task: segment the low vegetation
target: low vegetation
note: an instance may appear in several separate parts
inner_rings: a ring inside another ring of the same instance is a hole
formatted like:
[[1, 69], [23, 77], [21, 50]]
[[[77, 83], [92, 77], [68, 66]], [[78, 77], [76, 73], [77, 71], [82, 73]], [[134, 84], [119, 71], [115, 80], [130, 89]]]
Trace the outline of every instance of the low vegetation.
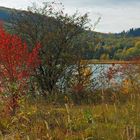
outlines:
[[[140, 140], [140, 126], [139, 128], [140, 118], [139, 114], [140, 110], [139, 105], [139, 101], [132, 100], [124, 104], [117, 103], [111, 104], [89, 105], [84, 105], [76, 106], [72, 104], [66, 104], [62, 106], [46, 104], [46, 103], [43, 99], [38, 101], [34, 100], [30, 100], [22, 102], [22, 106], [15, 115], [11, 117], [3, 115], [1, 112], [0, 121], [0, 131], [1, 129], [0, 139], [7, 140], [38, 140], [36, 139], [45, 140], [103, 140], [129, 140], [131, 139], [136, 140]], [[139, 98], [136, 99], [139, 100]]]

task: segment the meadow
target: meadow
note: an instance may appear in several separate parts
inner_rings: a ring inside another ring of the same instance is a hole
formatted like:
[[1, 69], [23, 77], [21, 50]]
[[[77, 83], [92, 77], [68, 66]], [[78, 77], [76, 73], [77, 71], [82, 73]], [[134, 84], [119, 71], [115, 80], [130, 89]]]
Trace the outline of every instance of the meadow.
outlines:
[[56, 105], [46, 104], [45, 100], [41, 99], [36, 101], [30, 100], [25, 101], [15, 115], [11, 117], [2, 115], [1, 112], [0, 121], [0, 129], [1, 131], [0, 136], [0, 140], [140, 140], [140, 110], [139, 105], [140, 107], [140, 103], [139, 101], [140, 97], [130, 100], [123, 104], [117, 102], [113, 104], [105, 104], [103, 103], [99, 105], [72, 105], [74, 104]]

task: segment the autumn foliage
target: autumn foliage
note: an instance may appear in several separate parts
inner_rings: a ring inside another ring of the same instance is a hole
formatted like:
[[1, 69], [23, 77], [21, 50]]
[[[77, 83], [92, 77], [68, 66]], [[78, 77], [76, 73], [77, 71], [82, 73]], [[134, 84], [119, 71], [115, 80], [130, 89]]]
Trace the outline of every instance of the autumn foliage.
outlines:
[[38, 51], [40, 47], [40, 45], [38, 45], [34, 48], [32, 52], [29, 52], [28, 49], [27, 44], [21, 40], [18, 36], [14, 35], [11, 35], [8, 33], [2, 28], [0, 30], [0, 75], [2, 79], [5, 79], [9, 81], [9, 82], [13, 82], [18, 80], [22, 80], [30, 76], [31, 74], [31, 70], [33, 70], [40, 62], [38, 55]]
[[41, 62], [39, 58], [38, 51], [39, 53], [40, 45], [38, 44], [36, 45], [32, 51], [33, 52], [29, 52], [29, 50], [27, 44], [21, 40], [21, 38], [16, 35], [12, 35], [6, 32], [2, 26], [0, 28], [0, 84], [1, 92], [8, 92], [9, 95], [12, 99], [12, 104], [18, 104], [16, 103], [22, 92], [23, 95], [23, 88], [27, 87], [27, 82], [31, 75], [32, 77], [34, 70], [34, 69], [38, 67]]

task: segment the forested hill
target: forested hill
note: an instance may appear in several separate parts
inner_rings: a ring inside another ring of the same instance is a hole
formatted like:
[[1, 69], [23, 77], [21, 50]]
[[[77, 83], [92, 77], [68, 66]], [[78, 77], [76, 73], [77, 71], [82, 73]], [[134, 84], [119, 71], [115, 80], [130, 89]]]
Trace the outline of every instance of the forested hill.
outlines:
[[[89, 40], [88, 46], [83, 43], [82, 47], [86, 46], [87, 49], [86, 50], [84, 56], [85, 59], [112, 59], [123, 60], [130, 59], [134, 57], [140, 56], [140, 28], [133, 28], [127, 31], [124, 31], [120, 33], [107, 33], [109, 34], [104, 33], [92, 32], [86, 31], [85, 36], [91, 37], [90, 38], [90, 42]], [[2, 7], [0, 7], [0, 20], [5, 21], [7, 24], [10, 20], [11, 16], [10, 16], [13, 9]]]
[[0, 7], [0, 20], [2, 20], [8, 22], [8, 21], [10, 18], [10, 14], [12, 10], [12, 9], [7, 8], [3, 7]]
[[126, 35], [128, 37], [139, 37], [140, 35], [140, 28], [132, 28], [126, 32], [124, 31], [119, 34], [121, 35]]

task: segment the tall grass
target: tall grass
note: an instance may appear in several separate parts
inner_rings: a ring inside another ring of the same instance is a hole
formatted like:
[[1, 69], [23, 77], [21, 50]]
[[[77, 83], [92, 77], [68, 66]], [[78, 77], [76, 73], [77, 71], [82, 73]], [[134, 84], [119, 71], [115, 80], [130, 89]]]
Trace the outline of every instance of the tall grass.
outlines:
[[15, 116], [10, 117], [5, 115], [0, 115], [0, 140], [140, 140], [140, 107], [139, 98], [129, 101], [124, 104], [117, 103], [111, 104], [89, 105], [83, 105], [77, 106], [69, 104], [66, 104], [63, 106], [48, 105], [44, 100], [29, 101], [29, 100], [25, 101], [22, 107], [18, 111]]

